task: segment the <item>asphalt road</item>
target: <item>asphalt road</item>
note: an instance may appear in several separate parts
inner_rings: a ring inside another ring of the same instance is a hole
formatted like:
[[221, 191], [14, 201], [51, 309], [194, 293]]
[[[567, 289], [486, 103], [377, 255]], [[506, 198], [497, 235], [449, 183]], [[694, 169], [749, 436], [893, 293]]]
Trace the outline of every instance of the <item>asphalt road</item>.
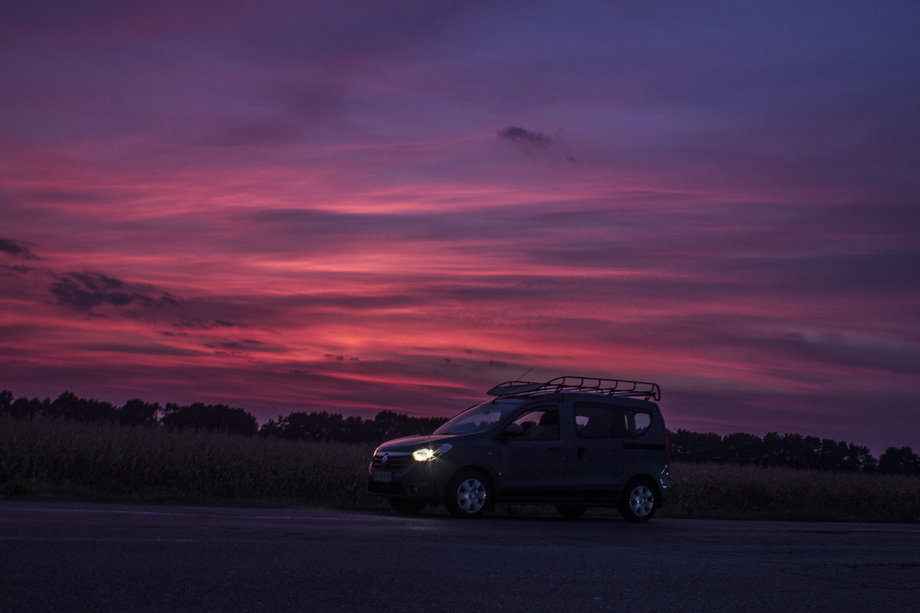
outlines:
[[920, 525], [815, 524], [654, 519], [648, 524], [632, 525], [610, 516], [565, 520], [547, 516], [493, 516], [478, 520], [456, 520], [436, 513], [407, 519], [386, 511], [374, 512], [59, 504], [0, 501], [0, 610], [5, 611], [473, 611], [920, 611]]

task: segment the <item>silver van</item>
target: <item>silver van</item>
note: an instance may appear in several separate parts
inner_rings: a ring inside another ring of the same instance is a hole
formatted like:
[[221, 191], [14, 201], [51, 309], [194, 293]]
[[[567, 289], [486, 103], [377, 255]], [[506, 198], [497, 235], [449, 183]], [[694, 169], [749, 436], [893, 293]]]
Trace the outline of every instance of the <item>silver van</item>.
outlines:
[[402, 513], [417, 513], [430, 504], [443, 504], [457, 517], [477, 517], [494, 508], [496, 502], [551, 503], [565, 517], [581, 517], [589, 506], [616, 506], [627, 521], [646, 522], [665, 501], [670, 491], [669, 454], [664, 421], [656, 402], [661, 398], [658, 384], [616, 379], [564, 376], [545, 382], [510, 381], [495, 386], [487, 393], [494, 397], [455, 416], [432, 434], [395, 439], [378, 446], [369, 467], [368, 493], [387, 497], [393, 508]]

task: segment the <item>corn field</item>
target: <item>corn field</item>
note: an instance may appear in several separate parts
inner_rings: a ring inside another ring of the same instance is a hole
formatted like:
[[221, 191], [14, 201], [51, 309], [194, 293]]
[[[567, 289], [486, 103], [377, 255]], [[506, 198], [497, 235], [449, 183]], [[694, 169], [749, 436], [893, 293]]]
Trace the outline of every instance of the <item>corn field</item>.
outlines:
[[[0, 420], [0, 497], [15, 498], [216, 505], [371, 508], [384, 506], [384, 501], [364, 494], [372, 446], [300, 441], [209, 433], [169, 431], [161, 427], [89, 425], [57, 420], [19, 421], [7, 417]], [[920, 477], [712, 464], [677, 464], [672, 466], [673, 495], [660, 515], [669, 517], [811, 521], [857, 521], [920, 522]]]
[[802, 521], [837, 521], [920, 522], [920, 477], [797, 469], [782, 467], [763, 467], [708, 463], [704, 464], [676, 464], [671, 467], [674, 494], [662, 515], [690, 518], [751, 519]]
[[132, 427], [78, 424], [73, 422], [0, 420], [0, 496], [15, 497], [205, 504], [308, 506], [362, 506], [367, 468], [372, 446], [290, 441], [233, 435], [170, 431], [157, 427]]

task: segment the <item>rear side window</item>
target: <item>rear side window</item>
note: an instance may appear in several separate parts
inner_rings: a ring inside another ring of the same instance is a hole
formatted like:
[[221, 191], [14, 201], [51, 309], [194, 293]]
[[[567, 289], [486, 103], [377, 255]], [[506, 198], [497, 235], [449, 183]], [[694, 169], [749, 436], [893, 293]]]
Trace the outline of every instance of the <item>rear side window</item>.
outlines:
[[627, 421], [627, 434], [630, 436], [639, 436], [645, 433], [651, 425], [652, 421], [652, 417], [649, 412], [638, 410], [629, 410], [626, 415]]
[[625, 412], [620, 408], [614, 405], [598, 403], [575, 403], [574, 410], [577, 437], [586, 439], [609, 438], [618, 438], [624, 436], [626, 432]]
[[652, 423], [652, 416], [650, 412], [637, 409], [602, 403], [574, 403], [574, 410], [577, 437], [586, 439], [609, 438], [628, 438], [640, 436], [648, 430]]

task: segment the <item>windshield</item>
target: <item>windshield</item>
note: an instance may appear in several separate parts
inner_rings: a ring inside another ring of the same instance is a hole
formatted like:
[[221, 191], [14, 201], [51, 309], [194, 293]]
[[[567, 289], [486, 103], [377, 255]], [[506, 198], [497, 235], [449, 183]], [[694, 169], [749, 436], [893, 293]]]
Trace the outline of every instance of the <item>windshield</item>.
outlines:
[[498, 399], [484, 402], [465, 411], [456, 416], [435, 430], [434, 434], [439, 435], [449, 434], [453, 435], [460, 434], [470, 434], [484, 432], [492, 429], [514, 410], [524, 402], [520, 397], [510, 399]]

